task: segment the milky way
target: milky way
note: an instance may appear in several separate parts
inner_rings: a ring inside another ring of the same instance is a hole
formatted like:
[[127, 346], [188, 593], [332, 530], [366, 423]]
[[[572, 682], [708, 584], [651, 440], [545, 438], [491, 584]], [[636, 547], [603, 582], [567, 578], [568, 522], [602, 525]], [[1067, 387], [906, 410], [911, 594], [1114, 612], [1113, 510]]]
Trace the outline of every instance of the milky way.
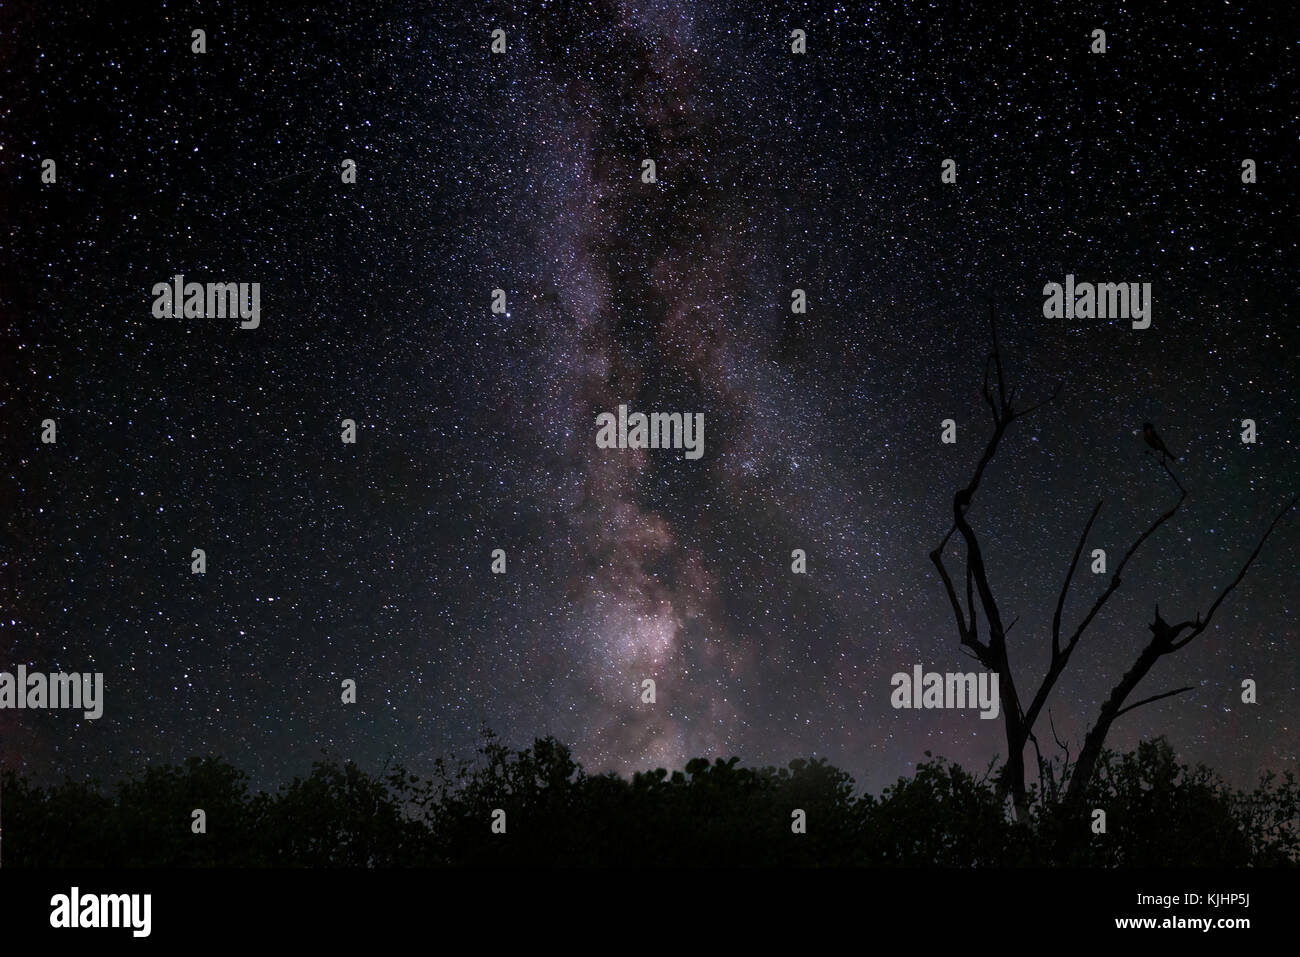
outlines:
[[[1195, 3], [1175, 12], [1088, 6], [1070, 14], [956, 13], [936, 4], [601, 3], [339, 5], [277, 14], [217, 3], [122, 12], [5, 8], [2, 52], [13, 93], [1, 118], [6, 227], [4, 460], [8, 511], [0, 665], [105, 672], [105, 717], [0, 711], [0, 757], [36, 775], [107, 775], [196, 753], [219, 753], [267, 784], [301, 772], [321, 751], [375, 768], [391, 757], [424, 771], [435, 756], [470, 753], [484, 724], [514, 746], [554, 733], [592, 770], [633, 770], [734, 753], [752, 765], [823, 754], [873, 789], [909, 772], [927, 749], [981, 769], [1005, 747], [1000, 725], [973, 712], [895, 711], [888, 701], [895, 671], [969, 669], [929, 555], [951, 525], [951, 500], [982, 452], [989, 421], [979, 395], [989, 302], [996, 302], [1006, 360], [1028, 398], [1062, 395], [1009, 433], [974, 510], [1025, 675], [1043, 670], [1056, 591], [1087, 513], [1105, 499], [1092, 540], [1116, 554], [1170, 502], [1170, 488], [1136, 433], [1150, 419], [1178, 452], [1188, 503], [1132, 565], [1050, 703], [1057, 733], [1076, 743], [1145, 638], [1153, 603], [1189, 619], [1234, 575], [1297, 474], [1295, 135], [1292, 13]], [[1284, 524], [1203, 637], [1153, 672], [1147, 694], [1186, 684], [1194, 691], [1124, 717], [1111, 744], [1166, 734], [1181, 755], [1240, 779], [1295, 765], [1300, 678], [1295, 520]], [[262, 283], [262, 326], [151, 315], [149, 288], [174, 276]], [[1066, 276], [1153, 283], [1152, 328], [1110, 320], [1043, 318], [1043, 285]], [[619, 408], [704, 414], [706, 452], [596, 448], [596, 416]], [[1102, 585], [1084, 580], [1065, 609], [1077, 621]], [[1241, 679], [1259, 680], [1259, 704], [1241, 704]], [[357, 445], [339, 443], [341, 419], [358, 422]], [[342, 679], [358, 680], [357, 705], [340, 703]], [[39, 442], [45, 418], [59, 421], [57, 445]], [[191, 53], [192, 28], [207, 29], [208, 53]], [[45, 157], [58, 159], [58, 183], [40, 183]], [[194, 547], [207, 550], [207, 573], [189, 574]], [[790, 53], [791, 30], [807, 31], [808, 53]], [[1257, 445], [1238, 438], [1246, 417], [1260, 425]], [[1107, 53], [1089, 52], [1096, 27], [1107, 29]], [[1244, 157], [1256, 160], [1259, 182], [1242, 184]], [[938, 440], [946, 418], [957, 421], [957, 444]], [[342, 159], [357, 161], [357, 183], [341, 182]], [[957, 182], [940, 182], [943, 159], [956, 159]], [[807, 314], [791, 312], [792, 290], [806, 290]], [[808, 574], [791, 572], [793, 550], [806, 551]], [[505, 54], [489, 51], [494, 28], [506, 30]]]

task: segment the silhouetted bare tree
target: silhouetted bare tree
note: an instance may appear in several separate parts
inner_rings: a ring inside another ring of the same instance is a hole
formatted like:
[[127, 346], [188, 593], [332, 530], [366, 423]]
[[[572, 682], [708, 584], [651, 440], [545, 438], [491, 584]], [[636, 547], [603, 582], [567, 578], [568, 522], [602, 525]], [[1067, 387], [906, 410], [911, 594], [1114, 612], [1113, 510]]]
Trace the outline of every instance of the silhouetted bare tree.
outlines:
[[[1062, 583], [1052, 620], [1049, 663], [1027, 707], [1022, 706], [1005, 638], [1014, 621], [1007, 625], [989, 579], [984, 552], [966, 514], [1010, 425], [1059, 397], [1061, 383], [1043, 400], [1019, 409], [1016, 403], [1019, 386], [1008, 388], [999, 345], [994, 310], [990, 304], [989, 327], [992, 349], [985, 361], [980, 393], [991, 414], [992, 432], [969, 482], [952, 496], [953, 524], [929, 557], [937, 569], [953, 611], [961, 644], [988, 669], [997, 673], [1008, 754], [1000, 785], [1000, 793], [1011, 796], [1018, 817], [1024, 819], [1029, 804], [1024, 751], [1032, 741], [1038, 758], [1040, 780], [1051, 797], [1063, 793], [1067, 801], [1077, 801], [1084, 795], [1114, 720], [1132, 709], [1190, 690], [1179, 688], [1125, 704], [1158, 659], [1182, 649], [1206, 629], [1225, 598], [1240, 583], [1280, 521], [1300, 500], [1298, 493], [1279, 511], [1234, 580], [1220, 592], [1204, 617], [1169, 625], [1156, 607], [1151, 640], [1113, 689], [1087, 735], [1078, 759], [1071, 769], [1067, 748], [1060, 781], [1045, 773], [1034, 730], [1051, 693], [1090, 625], [1120, 586], [1125, 568], [1141, 547], [1179, 511], [1188, 493], [1164, 459], [1159, 463], [1179, 492], [1175, 501], [1135, 538], [1114, 570], [1111, 579], [1072, 631], [1062, 632], [1063, 610], [1083, 549], [1103, 503], [1099, 500], [1085, 523]], [[965, 546], [965, 604], [960, 598], [942, 553], [956, 532]], [[987, 639], [980, 638], [977, 608], [987, 623]]]

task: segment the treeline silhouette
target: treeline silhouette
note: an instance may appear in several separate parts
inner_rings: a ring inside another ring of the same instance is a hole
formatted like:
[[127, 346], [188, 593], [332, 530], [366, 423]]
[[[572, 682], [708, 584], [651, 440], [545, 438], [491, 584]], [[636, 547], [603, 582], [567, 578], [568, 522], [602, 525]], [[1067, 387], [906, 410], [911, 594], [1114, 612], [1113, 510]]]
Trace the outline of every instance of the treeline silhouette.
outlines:
[[[1133, 866], [1296, 866], [1300, 861], [1300, 783], [1294, 773], [1265, 775], [1250, 792], [1231, 788], [1206, 767], [1181, 765], [1164, 739], [1143, 742], [1134, 753], [1105, 753], [1084, 808], [1035, 798], [1032, 819], [1017, 823], [998, 794], [992, 771], [978, 776], [935, 756], [877, 796], [857, 793], [852, 777], [822, 760], [794, 760], [786, 768], [749, 769], [731, 760], [694, 759], [683, 771], [588, 775], [564, 745], [548, 737], [523, 750], [509, 750], [487, 731], [475, 761], [436, 762], [432, 777], [420, 778], [397, 766], [369, 775], [353, 764], [323, 761], [273, 794], [249, 791], [246, 775], [220, 758], [190, 758], [184, 766], [151, 767], [108, 794], [92, 782], [39, 787], [8, 771], [3, 780], [3, 864], [10, 867], [267, 866], [329, 867], [524, 866]], [[192, 834], [192, 811], [206, 812], [207, 833]], [[1092, 832], [1095, 808], [1106, 811], [1106, 834]], [[493, 811], [505, 811], [505, 834], [491, 832]], [[806, 813], [806, 834], [792, 831], [795, 809]]]

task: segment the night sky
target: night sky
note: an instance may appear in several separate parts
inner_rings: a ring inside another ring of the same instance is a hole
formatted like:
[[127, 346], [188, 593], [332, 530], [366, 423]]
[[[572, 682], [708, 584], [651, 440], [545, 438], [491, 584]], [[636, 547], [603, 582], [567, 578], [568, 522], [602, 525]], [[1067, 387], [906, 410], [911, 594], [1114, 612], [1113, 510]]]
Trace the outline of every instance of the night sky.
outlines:
[[[930, 558], [990, 431], [979, 388], [995, 301], [1007, 370], [1030, 401], [1064, 383], [1057, 401], [1012, 427], [970, 512], [1003, 602], [1023, 697], [1043, 671], [1057, 590], [1088, 512], [1106, 500], [1088, 544], [1117, 557], [1177, 494], [1139, 437], [1142, 422], [1156, 423], [1189, 494], [1182, 510], [1139, 553], [1049, 702], [1057, 731], [1074, 748], [1148, 636], [1154, 602], [1169, 620], [1194, 617], [1237, 572], [1299, 475], [1295, 9], [1275, 3], [1001, 5], [661, 2], [534, 3], [6, 4], [0, 14], [2, 227], [0, 670], [103, 671], [104, 717], [88, 722], [79, 711], [0, 711], [0, 761], [38, 778], [115, 776], [194, 754], [219, 754], [270, 787], [327, 753], [375, 770], [390, 758], [426, 772], [437, 755], [470, 756], [484, 724], [513, 747], [553, 733], [591, 770], [629, 771], [735, 754], [750, 766], [824, 755], [872, 791], [911, 771], [927, 749], [979, 771], [1005, 750], [1002, 724], [969, 711], [893, 710], [889, 676], [901, 670], [973, 671]], [[1155, 667], [1137, 697], [1191, 684], [1195, 690], [1123, 716], [1108, 743], [1126, 749], [1156, 734], [1239, 783], [1295, 766], [1300, 730], [1299, 518], [1292, 513], [1200, 639]], [[705, 454], [596, 448], [596, 416], [618, 408], [705, 414]], [[1153, 322], [1043, 318], [1043, 286], [1076, 280], [1152, 283]], [[153, 317], [151, 287], [178, 274], [197, 282], [260, 282], [261, 320]], [[1082, 569], [1065, 614], [1075, 623], [1107, 580]], [[1241, 679], [1258, 680], [1258, 705], [1241, 704]], [[206, 549], [207, 574], [191, 575], [191, 549]], [[1241, 443], [1241, 419], [1257, 421], [1258, 444]], [[807, 54], [791, 54], [791, 30], [807, 31]], [[357, 680], [357, 704], [340, 703], [343, 679]], [[792, 289], [807, 290], [807, 314], [791, 313]], [[956, 445], [939, 442], [943, 419], [957, 421]], [[340, 441], [342, 419], [359, 424], [355, 446]], [[808, 574], [791, 573], [794, 548], [807, 551]], [[491, 574], [492, 549], [506, 550], [507, 573]], [[57, 420], [57, 443], [40, 442], [43, 419]], [[194, 28], [207, 30], [207, 53], [190, 52]], [[957, 161], [957, 183], [940, 182], [943, 159]], [[56, 159], [57, 183], [40, 182], [44, 158]], [[642, 679], [657, 681], [657, 703], [641, 702]], [[1242, 183], [1242, 159], [1256, 160], [1258, 182]], [[489, 52], [494, 28], [506, 30], [506, 53]], [[492, 289], [506, 290], [507, 312], [491, 312]]]

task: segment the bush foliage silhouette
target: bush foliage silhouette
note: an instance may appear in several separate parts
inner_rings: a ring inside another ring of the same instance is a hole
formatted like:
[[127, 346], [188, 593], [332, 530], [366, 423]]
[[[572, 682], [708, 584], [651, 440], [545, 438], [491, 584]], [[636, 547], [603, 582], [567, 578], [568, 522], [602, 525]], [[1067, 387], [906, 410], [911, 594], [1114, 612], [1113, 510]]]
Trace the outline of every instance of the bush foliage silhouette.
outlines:
[[[1300, 783], [1293, 772], [1265, 775], [1251, 791], [1233, 790], [1205, 767], [1180, 764], [1165, 740], [1146, 741], [1132, 753], [1104, 755], [1083, 805], [1047, 802], [1035, 793], [1031, 820], [1017, 821], [998, 791], [993, 768], [980, 777], [929, 753], [913, 774], [874, 794], [857, 794], [852, 777], [821, 759], [791, 761], [787, 767], [745, 768], [736, 759], [693, 759], [679, 772], [656, 769], [625, 779], [613, 773], [588, 775], [565, 745], [549, 737], [512, 751], [486, 732], [476, 761], [437, 761], [428, 779], [396, 766], [368, 776], [354, 764], [319, 760], [309, 775], [281, 786], [275, 794], [250, 793], [246, 775], [218, 758], [191, 758], [182, 766], [152, 767], [106, 794], [96, 781], [36, 787], [9, 771], [3, 776], [4, 860], [8, 866], [281, 866], [323, 868], [462, 866], [863, 866], [884, 867], [1099, 866], [1295, 866], [1300, 860]], [[1107, 834], [1091, 833], [1091, 809], [1106, 810]], [[192, 810], [206, 811], [207, 834], [191, 833]], [[506, 812], [506, 833], [490, 831], [495, 809]], [[796, 808], [806, 812], [806, 834], [790, 828]]]

